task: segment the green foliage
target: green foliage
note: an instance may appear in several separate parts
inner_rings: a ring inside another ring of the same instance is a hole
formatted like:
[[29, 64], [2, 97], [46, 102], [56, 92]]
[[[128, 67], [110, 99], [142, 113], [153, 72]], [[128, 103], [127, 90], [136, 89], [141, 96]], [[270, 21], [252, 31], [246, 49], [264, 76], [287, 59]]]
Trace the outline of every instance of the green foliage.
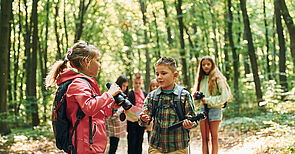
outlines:
[[12, 133], [6, 136], [0, 136], [0, 147], [8, 147], [13, 144], [20, 142], [29, 142], [33, 140], [46, 140], [50, 139], [50, 140], [54, 139], [54, 138], [51, 126], [49, 125], [42, 125], [44, 126], [39, 126], [32, 128], [22, 128], [12, 129]]
[[295, 114], [285, 114], [265, 113], [267, 114], [262, 113], [260, 116], [250, 117], [239, 117], [233, 118], [226, 120], [223, 121], [222, 124], [224, 127], [224, 129], [234, 130], [238, 130], [242, 132], [248, 132], [248, 131], [252, 132], [256, 132], [260, 131], [260, 133], [267, 134], [277, 133], [281, 135], [285, 133], [295, 133], [294, 131], [293, 131], [295, 127], [294, 118]]
[[264, 96], [265, 101], [261, 102], [260, 105], [265, 105], [267, 109], [271, 112], [284, 113], [295, 113], [295, 106], [294, 101], [295, 103], [295, 88], [292, 89], [288, 92], [284, 92], [279, 84], [278, 86], [274, 80], [269, 80], [269, 81], [266, 85], [267, 89]]

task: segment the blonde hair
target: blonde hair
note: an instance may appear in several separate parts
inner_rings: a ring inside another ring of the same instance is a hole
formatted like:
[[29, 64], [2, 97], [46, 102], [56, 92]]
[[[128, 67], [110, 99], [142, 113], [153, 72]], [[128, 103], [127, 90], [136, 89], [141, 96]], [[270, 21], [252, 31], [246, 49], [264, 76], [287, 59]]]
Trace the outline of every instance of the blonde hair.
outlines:
[[64, 60], [60, 60], [56, 62], [55, 62], [47, 76], [45, 80], [45, 84], [47, 88], [51, 86], [56, 86], [57, 81], [61, 74], [62, 73], [67, 69], [69, 68], [69, 64], [72, 68], [73, 67], [79, 70], [83, 69], [82, 62], [87, 58], [89, 58], [91, 60], [96, 57], [101, 55], [100, 51], [94, 46], [89, 44], [88, 42], [82, 41], [77, 41], [79, 42], [75, 43], [71, 49], [69, 49], [65, 57], [64, 56]]
[[176, 62], [173, 58], [169, 57], [163, 57], [159, 59], [154, 65], [155, 67], [161, 65], [167, 65], [172, 72], [175, 72], [177, 67], [176, 64]]
[[151, 80], [149, 88], [149, 92], [150, 92], [154, 89], [152, 89], [153, 84], [157, 84], [158, 85], [157, 81], [155, 80], [157, 79], [152, 79], [154, 80]]
[[224, 84], [225, 84], [229, 94], [229, 97], [227, 101], [230, 102], [232, 99], [232, 94], [229, 86], [227, 82], [225, 77], [224, 76], [216, 66], [212, 58], [208, 56], [206, 56], [202, 58], [198, 66], [198, 69], [196, 78], [194, 87], [194, 91], [199, 91], [200, 89], [200, 83], [203, 78], [204, 80], [204, 78], [206, 74], [202, 67], [202, 63], [204, 60], [208, 60], [211, 62], [212, 66], [211, 70], [209, 73], [208, 88], [208, 92], [209, 90], [210, 95], [213, 95], [213, 92], [215, 88], [218, 88], [218, 82], [224, 82]]
[[137, 73], [133, 74], [132, 80], [134, 81], [138, 79], [141, 80], [143, 80], [141, 73]]

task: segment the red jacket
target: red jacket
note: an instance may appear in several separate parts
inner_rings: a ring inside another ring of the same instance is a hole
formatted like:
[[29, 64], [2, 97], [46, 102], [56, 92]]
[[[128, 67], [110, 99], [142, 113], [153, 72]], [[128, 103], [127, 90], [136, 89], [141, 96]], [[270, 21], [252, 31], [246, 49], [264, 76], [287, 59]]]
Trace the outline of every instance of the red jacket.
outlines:
[[[72, 128], [70, 128], [70, 133], [77, 119], [76, 117], [76, 113], [78, 109], [79, 105], [85, 114], [85, 116], [80, 122], [77, 128], [77, 153], [85, 154], [94, 153], [104, 153], [106, 148], [107, 143], [106, 126], [105, 121], [107, 117], [111, 116], [112, 112], [110, 105], [114, 100], [112, 96], [108, 93], [104, 93], [101, 95], [99, 88], [95, 79], [74, 71], [73, 69], [63, 72], [57, 82], [58, 85], [68, 80], [74, 79], [71, 84], [70, 84], [66, 93], [67, 105], [67, 117], [72, 123]], [[92, 127], [93, 139], [92, 150], [90, 150], [89, 137], [89, 116], [92, 116]], [[92, 94], [89, 86], [86, 81], [80, 78], [81, 77], [86, 78], [90, 84], [92, 88]], [[99, 95], [94, 98], [90, 95], [98, 94]], [[72, 138], [72, 142], [74, 145], [74, 138], [74, 134]]]

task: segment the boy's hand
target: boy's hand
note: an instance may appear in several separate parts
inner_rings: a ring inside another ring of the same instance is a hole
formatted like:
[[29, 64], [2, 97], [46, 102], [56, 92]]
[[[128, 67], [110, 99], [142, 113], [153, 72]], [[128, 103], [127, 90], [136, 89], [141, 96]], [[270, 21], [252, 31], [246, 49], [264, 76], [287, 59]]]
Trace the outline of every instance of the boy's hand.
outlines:
[[183, 122], [183, 126], [185, 129], [189, 129], [193, 127], [194, 126], [194, 122], [191, 121], [187, 119], [186, 118]]
[[140, 113], [140, 117], [143, 122], [147, 122], [151, 120], [150, 119], [148, 115], [147, 116], [146, 111], [149, 109], [145, 109]]
[[204, 97], [201, 99], [200, 100], [203, 104], [207, 104], [206, 100], [204, 98]]

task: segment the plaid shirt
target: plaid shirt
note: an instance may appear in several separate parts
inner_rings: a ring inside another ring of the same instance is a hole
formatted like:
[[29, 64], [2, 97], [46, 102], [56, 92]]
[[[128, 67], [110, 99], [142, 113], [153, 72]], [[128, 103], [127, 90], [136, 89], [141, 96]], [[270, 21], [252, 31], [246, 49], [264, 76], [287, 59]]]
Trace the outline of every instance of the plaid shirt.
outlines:
[[106, 120], [107, 134], [108, 137], [116, 137], [118, 138], [125, 137], [127, 129], [127, 120], [121, 121], [120, 122], [119, 116], [121, 112], [122, 114], [123, 109], [121, 108], [120, 107], [116, 113], [115, 113], [110, 117]]
[[[178, 90], [177, 86], [180, 85], [175, 84], [173, 91], [170, 93], [165, 93], [159, 88], [152, 92], [148, 94], [147, 98], [145, 100], [143, 109], [148, 109], [146, 113], [148, 114], [151, 119], [152, 113], [152, 108], [153, 104], [159, 99], [158, 106], [158, 113], [154, 117], [154, 123], [151, 136], [150, 142], [150, 146], [162, 152], [172, 152], [178, 150], [184, 149], [184, 148], [188, 147], [189, 137], [189, 131], [182, 127], [177, 128], [173, 130], [168, 130], [168, 127], [175, 123], [179, 121], [179, 119], [175, 110], [172, 105], [173, 105], [173, 101], [179, 101]], [[185, 103], [185, 115], [195, 116], [193, 100], [189, 92], [183, 89], [181, 99], [182, 103]], [[144, 126], [150, 123], [148, 122], [146, 123], [139, 119], [139, 124]], [[157, 100], [152, 96], [155, 92], [158, 96]]]

